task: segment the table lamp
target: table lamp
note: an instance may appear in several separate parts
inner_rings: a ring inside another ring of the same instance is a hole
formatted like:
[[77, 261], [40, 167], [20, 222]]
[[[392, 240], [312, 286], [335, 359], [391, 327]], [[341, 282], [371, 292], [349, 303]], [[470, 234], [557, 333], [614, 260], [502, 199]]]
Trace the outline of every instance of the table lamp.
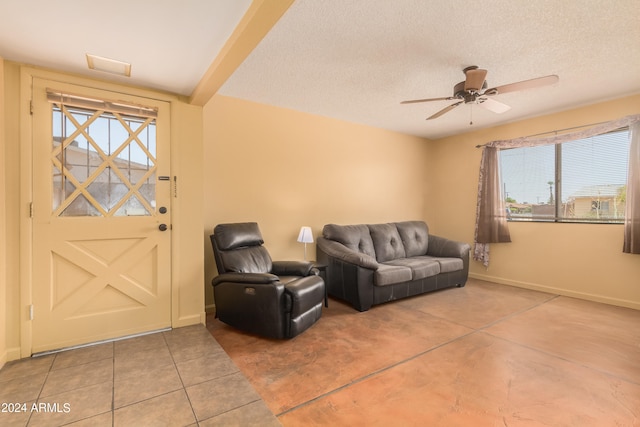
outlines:
[[299, 233], [297, 240], [298, 242], [303, 243], [304, 243], [304, 260], [307, 261], [307, 254], [306, 247], [307, 243], [313, 243], [313, 236], [312, 232], [311, 227], [307, 226], [302, 226]]

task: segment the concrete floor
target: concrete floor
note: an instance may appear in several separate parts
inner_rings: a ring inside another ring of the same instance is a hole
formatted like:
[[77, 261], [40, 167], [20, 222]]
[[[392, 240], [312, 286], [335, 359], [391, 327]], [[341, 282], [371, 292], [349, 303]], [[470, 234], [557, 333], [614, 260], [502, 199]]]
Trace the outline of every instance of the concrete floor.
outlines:
[[640, 311], [506, 286], [470, 279], [466, 287], [450, 289], [373, 307], [369, 312], [360, 313], [344, 303], [331, 299], [319, 322], [301, 335], [289, 341], [273, 341], [241, 333], [210, 317], [209, 330], [284, 426], [330, 425], [335, 426], [522, 426], [640, 426]]

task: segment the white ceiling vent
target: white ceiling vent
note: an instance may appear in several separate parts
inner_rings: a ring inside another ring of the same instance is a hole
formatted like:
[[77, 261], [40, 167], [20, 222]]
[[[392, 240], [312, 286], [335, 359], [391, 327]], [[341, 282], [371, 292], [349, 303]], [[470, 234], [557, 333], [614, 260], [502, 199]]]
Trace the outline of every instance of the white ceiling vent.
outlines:
[[130, 77], [131, 73], [131, 64], [111, 59], [89, 54], [86, 54], [89, 69], [123, 76]]

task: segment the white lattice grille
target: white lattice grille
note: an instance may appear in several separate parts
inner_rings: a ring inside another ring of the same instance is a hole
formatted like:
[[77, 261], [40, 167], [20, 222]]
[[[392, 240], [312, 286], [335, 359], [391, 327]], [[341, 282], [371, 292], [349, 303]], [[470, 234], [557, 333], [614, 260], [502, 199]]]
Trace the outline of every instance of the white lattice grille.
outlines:
[[53, 212], [55, 216], [128, 216], [153, 215], [155, 211], [156, 175], [156, 117], [139, 117], [102, 109], [81, 108], [53, 101], [53, 129], [52, 150]]

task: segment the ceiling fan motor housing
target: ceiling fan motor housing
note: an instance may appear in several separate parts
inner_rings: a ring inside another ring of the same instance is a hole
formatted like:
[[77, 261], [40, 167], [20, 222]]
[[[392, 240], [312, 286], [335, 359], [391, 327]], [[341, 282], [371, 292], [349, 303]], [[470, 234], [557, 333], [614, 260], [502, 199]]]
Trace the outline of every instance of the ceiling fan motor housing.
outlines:
[[[459, 99], [464, 100], [465, 103], [475, 103], [479, 94], [479, 90], [478, 92], [474, 91], [465, 91], [465, 81], [462, 81], [454, 86], [454, 92], [453, 97]], [[487, 82], [484, 80], [481, 90], [487, 89]]]

